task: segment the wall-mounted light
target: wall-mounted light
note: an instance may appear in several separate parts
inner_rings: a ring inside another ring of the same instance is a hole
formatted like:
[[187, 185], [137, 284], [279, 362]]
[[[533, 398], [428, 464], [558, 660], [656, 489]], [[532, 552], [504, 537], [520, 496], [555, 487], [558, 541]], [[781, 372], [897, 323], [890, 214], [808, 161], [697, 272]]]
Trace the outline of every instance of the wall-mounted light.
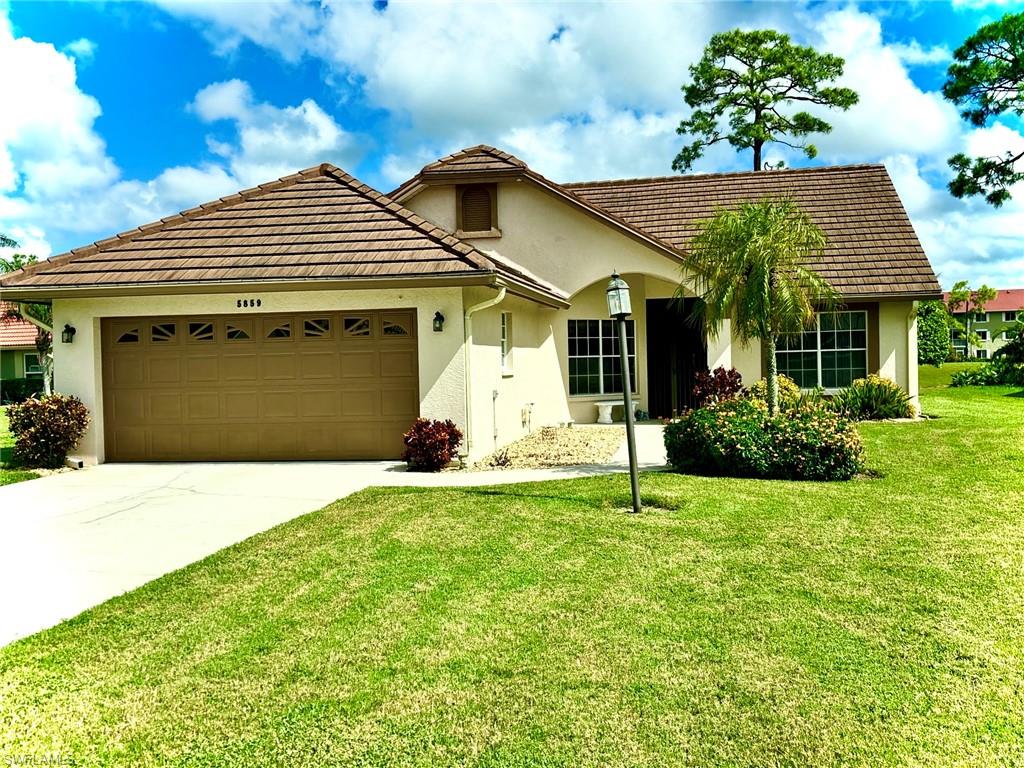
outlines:
[[67, 344], [71, 344], [76, 333], [76, 329], [69, 324], [65, 324], [64, 328], [61, 335], [61, 339], [63, 343]]
[[436, 311], [433, 320], [432, 326], [434, 332], [439, 333], [443, 331], [445, 319], [444, 315], [440, 311]]

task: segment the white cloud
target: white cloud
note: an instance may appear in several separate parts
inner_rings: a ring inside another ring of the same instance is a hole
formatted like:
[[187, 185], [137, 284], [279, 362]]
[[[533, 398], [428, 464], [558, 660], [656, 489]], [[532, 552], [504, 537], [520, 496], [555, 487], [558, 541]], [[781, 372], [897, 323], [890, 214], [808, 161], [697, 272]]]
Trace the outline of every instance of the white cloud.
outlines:
[[912, 40], [908, 43], [900, 43], [888, 45], [890, 49], [895, 53], [902, 62], [912, 65], [944, 65], [952, 61], [952, 51], [945, 45], [936, 45], [925, 48], [918, 40]]
[[228, 120], [234, 122], [237, 135], [237, 144], [227, 143], [208, 137], [208, 145], [212, 151], [228, 160], [232, 175], [244, 186], [251, 186], [325, 161], [349, 168], [361, 157], [363, 148], [354, 135], [346, 131], [312, 99], [305, 99], [298, 106], [278, 108], [270, 104], [255, 102], [249, 83], [235, 79], [209, 85], [199, 91], [190, 107], [205, 122]]
[[80, 63], [87, 63], [93, 59], [98, 46], [94, 41], [83, 37], [75, 40], [62, 47], [62, 51], [72, 56]]
[[46, 256], [55, 240], [76, 245], [112, 234], [323, 161], [352, 164], [362, 150], [357, 140], [309, 98], [293, 106], [280, 107], [256, 101], [248, 83], [236, 80], [213, 84], [198, 92], [191, 108], [195, 117], [206, 122], [231, 121], [234, 136], [228, 142], [210, 136], [208, 144], [223, 161], [167, 168], [150, 180], [124, 179], [96, 128], [101, 105], [78, 87], [75, 57], [27, 37], [15, 37], [6, 15], [0, 11], [0, 71], [20, 71], [19, 78], [0, 78], [0, 102], [18, 106], [8, 110], [0, 124], [0, 230], [22, 241], [21, 250]]

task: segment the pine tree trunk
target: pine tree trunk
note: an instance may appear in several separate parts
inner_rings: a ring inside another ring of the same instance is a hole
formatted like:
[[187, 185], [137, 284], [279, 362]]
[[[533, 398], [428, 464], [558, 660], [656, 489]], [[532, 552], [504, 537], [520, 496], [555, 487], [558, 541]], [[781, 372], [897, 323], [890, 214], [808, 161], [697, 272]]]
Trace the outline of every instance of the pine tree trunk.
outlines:
[[755, 141], [753, 148], [754, 155], [753, 162], [753, 170], [758, 171], [762, 170], [762, 143], [759, 141]]
[[779, 409], [778, 374], [777, 370], [776, 347], [776, 341], [773, 336], [764, 340], [766, 355], [768, 407], [769, 407], [769, 414], [773, 416], [777, 414]]

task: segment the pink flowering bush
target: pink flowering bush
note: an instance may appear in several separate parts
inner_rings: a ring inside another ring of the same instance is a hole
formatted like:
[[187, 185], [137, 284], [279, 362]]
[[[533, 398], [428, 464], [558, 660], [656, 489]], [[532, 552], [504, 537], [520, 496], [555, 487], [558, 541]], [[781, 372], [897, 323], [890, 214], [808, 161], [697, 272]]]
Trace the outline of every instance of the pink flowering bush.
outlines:
[[749, 399], [737, 399], [722, 402], [692, 411], [666, 426], [664, 438], [670, 464], [679, 471], [708, 475], [799, 480], [849, 480], [863, 469], [863, 446], [859, 435], [849, 421], [824, 406], [811, 402], [781, 412], [775, 417], [769, 416], [763, 403]]
[[52, 394], [38, 399], [30, 398], [21, 403], [7, 406], [10, 432], [15, 436], [14, 460], [19, 466], [54, 468], [62, 466], [68, 453], [76, 446], [87, 428], [90, 420], [88, 409], [77, 397], [58, 394]]

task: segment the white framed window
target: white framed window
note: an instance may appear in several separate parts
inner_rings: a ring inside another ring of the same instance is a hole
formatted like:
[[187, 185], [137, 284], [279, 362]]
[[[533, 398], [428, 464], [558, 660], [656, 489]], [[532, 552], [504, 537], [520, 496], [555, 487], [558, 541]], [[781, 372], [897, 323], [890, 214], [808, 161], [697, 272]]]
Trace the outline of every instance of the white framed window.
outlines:
[[989, 330], [981, 329], [976, 332], [980, 341], [989, 341]]
[[838, 311], [818, 314], [815, 327], [802, 333], [783, 336], [778, 340], [776, 356], [778, 371], [790, 377], [802, 388], [808, 389], [820, 386], [827, 390], [836, 390], [849, 386], [855, 379], [867, 377], [867, 313], [863, 311]]
[[[619, 342], [615, 323], [611, 320], [579, 320], [569, 319], [568, 324], [568, 351], [569, 395], [582, 395], [621, 394], [623, 389]], [[627, 358], [632, 392], [637, 392], [636, 363], [635, 325], [633, 320], [626, 320]]]
[[513, 368], [513, 337], [512, 316], [512, 312], [501, 312], [500, 340], [501, 356], [501, 370], [503, 375], [511, 375]]
[[1006, 322], [1015, 322], [1017, 318], [1017, 311], [1003, 311], [1003, 320]]
[[1003, 331], [1001, 335], [1002, 339], [1007, 341], [1011, 340], [1012, 336], [1011, 337], [1012, 331], [1008, 329]]
[[983, 323], [988, 322], [988, 312], [976, 312], [974, 318], [975, 322]]
[[978, 349], [976, 352], [976, 357], [979, 359], [988, 359], [988, 351], [983, 349]]
[[24, 374], [26, 378], [31, 377], [41, 377], [43, 374], [43, 370], [38, 353], [25, 353], [24, 358]]

